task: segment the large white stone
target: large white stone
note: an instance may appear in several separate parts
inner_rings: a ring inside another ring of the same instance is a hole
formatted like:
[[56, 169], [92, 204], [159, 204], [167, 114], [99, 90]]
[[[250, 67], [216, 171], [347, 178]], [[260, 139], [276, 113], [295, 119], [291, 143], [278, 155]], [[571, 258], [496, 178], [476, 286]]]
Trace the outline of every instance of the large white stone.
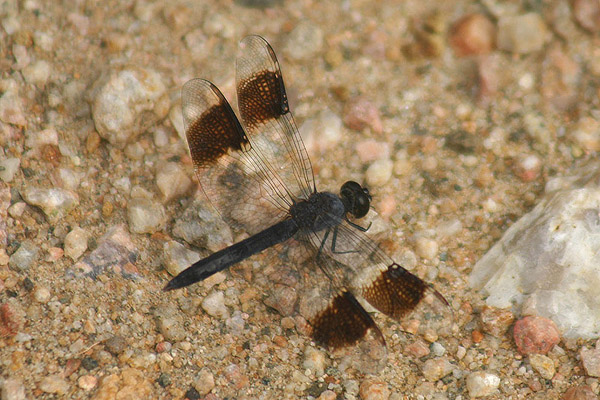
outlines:
[[538, 315], [552, 319], [566, 338], [599, 338], [600, 331], [600, 163], [593, 163], [580, 168], [572, 176], [555, 178], [547, 183], [545, 196], [531, 212], [525, 215], [505, 232], [504, 236], [477, 262], [470, 276], [470, 285], [481, 291], [488, 305], [501, 308], [511, 308], [518, 314]]

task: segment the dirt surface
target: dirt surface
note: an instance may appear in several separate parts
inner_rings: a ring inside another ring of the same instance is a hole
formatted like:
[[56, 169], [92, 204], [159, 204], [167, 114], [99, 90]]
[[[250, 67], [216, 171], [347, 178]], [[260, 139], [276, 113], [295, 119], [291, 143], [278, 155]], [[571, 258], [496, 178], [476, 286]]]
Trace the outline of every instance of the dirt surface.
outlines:
[[[17, 172], [0, 187], [8, 200], [2, 209], [0, 267], [0, 373], [4, 398], [77, 399], [173, 398], [244, 399], [264, 398], [467, 399], [475, 393], [467, 384], [472, 373], [487, 372], [499, 378], [498, 389], [491, 391], [490, 399], [558, 399], [573, 387], [597, 397], [598, 377], [590, 377], [580, 362], [581, 349], [595, 344], [563, 340], [546, 355], [553, 368], [539, 372], [540, 361], [518, 353], [511, 329], [497, 316], [483, 324], [484, 300], [466, 285], [472, 266], [512, 223], [536, 204], [549, 177], [562, 175], [596, 155], [600, 147], [598, 120], [599, 40], [589, 2], [469, 1], [212, 1], [37, 2], [32, 1], [0, 3], [0, 88], [5, 100], [0, 107], [0, 158], [21, 160]], [[375, 318], [388, 342], [388, 365], [374, 376], [346, 366], [310, 341], [297, 318], [283, 315], [266, 304], [260, 274], [269, 258], [257, 255], [210, 284], [166, 294], [161, 289], [170, 278], [165, 269], [165, 244], [175, 240], [205, 255], [210, 253], [174, 237], [173, 230], [198, 193], [187, 149], [178, 132], [180, 87], [189, 79], [202, 76], [218, 85], [229, 99], [234, 99], [235, 54], [240, 38], [257, 33], [269, 41], [279, 56], [292, 109], [308, 148], [320, 187], [333, 190], [348, 179], [370, 183], [374, 205], [388, 233], [376, 235], [385, 250], [398, 259], [413, 261], [412, 272], [433, 283], [451, 304], [453, 319], [443, 334], [410, 335], [396, 322], [377, 314]], [[97, 85], [113, 71], [130, 68], [157, 72], [166, 90], [150, 125], [142, 123], [121, 146], [101, 135], [92, 115]], [[165, 223], [147, 233], [135, 233], [128, 209], [139, 196], [154, 199], [164, 209]], [[31, 189], [60, 188], [75, 193], [79, 205], [54, 218], [26, 194]], [[194, 187], [165, 201], [156, 177], [164, 162], [178, 163]], [[108, 231], [123, 226], [112, 238], [117, 260], [107, 270], [92, 262], [95, 276], [80, 274], [81, 261], [103, 246]], [[503, 25], [507, 17], [529, 13], [539, 16], [540, 25], [524, 26], [524, 44], [495, 40], [497, 33], [516, 34]], [[87, 250], [73, 258], [64, 253], [67, 233], [82, 227]], [[483, 15], [490, 26], [473, 35], [458, 29], [457, 21], [473, 12]], [[28, 263], [11, 258], [26, 243], [34, 249], [34, 262]], [[212, 295], [223, 314], [209, 315], [203, 300]], [[482, 43], [475, 51], [465, 50], [464, 41]], [[324, 119], [339, 128], [327, 130], [318, 124]], [[527, 35], [543, 38], [538, 47]]]

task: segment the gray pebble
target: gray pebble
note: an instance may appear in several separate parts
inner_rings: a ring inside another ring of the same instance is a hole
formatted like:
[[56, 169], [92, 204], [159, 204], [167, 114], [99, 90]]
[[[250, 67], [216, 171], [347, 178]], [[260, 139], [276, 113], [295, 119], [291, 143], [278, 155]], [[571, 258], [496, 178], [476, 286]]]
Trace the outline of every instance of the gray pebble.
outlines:
[[130, 67], [122, 70], [112, 70], [100, 78], [94, 87], [92, 95], [92, 115], [98, 133], [112, 144], [121, 148], [134, 137], [167, 115], [169, 108], [169, 99], [163, 79], [158, 72], [148, 69]]
[[223, 291], [214, 291], [204, 298], [201, 305], [205, 312], [211, 316], [222, 319], [227, 319], [229, 316], [229, 312], [225, 304], [225, 297]]
[[466, 384], [468, 392], [471, 397], [482, 397], [490, 395], [496, 391], [500, 384], [500, 378], [496, 375], [491, 373], [481, 372], [473, 372], [467, 376], [466, 380]]
[[200, 259], [200, 256], [196, 252], [189, 250], [181, 244], [175, 241], [168, 241], [163, 245], [164, 261], [165, 268], [172, 276], [176, 276], [185, 269]]
[[129, 226], [132, 232], [139, 233], [152, 233], [164, 229], [167, 219], [163, 205], [155, 201], [144, 198], [132, 198], [128, 204], [127, 213]]
[[8, 183], [12, 181], [19, 168], [20, 164], [20, 159], [16, 158], [6, 158], [1, 160], [0, 161], [0, 180]]
[[79, 199], [77, 193], [68, 190], [57, 188], [52, 188], [48, 189], [32, 187], [26, 187], [21, 191], [21, 195], [28, 204], [41, 208], [50, 223], [54, 224], [62, 219], [79, 205]]
[[39, 249], [32, 242], [25, 241], [21, 245], [17, 251], [11, 255], [9, 261], [9, 265], [11, 268], [23, 271], [29, 269], [32, 264], [37, 260]]
[[163, 197], [163, 201], [168, 202], [182, 196], [188, 192], [192, 185], [192, 180], [187, 175], [178, 163], [172, 162], [164, 162], [166, 163], [161, 163], [157, 166], [156, 183]]

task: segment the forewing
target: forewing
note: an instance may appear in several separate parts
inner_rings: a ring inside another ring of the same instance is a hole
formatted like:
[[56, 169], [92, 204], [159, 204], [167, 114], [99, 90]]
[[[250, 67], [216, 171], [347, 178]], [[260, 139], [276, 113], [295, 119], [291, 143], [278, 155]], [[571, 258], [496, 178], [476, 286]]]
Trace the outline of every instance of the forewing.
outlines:
[[279, 64], [272, 47], [261, 36], [248, 36], [241, 41], [236, 70], [236, 82], [239, 111], [250, 141], [263, 159], [259, 166], [266, 169], [263, 173], [281, 178], [270, 182], [274, 190], [281, 192], [288, 190], [293, 197], [306, 199], [315, 190], [313, 172], [309, 158], [290, 110]]
[[287, 215], [292, 200], [283, 189], [279, 190], [270, 183], [279, 178], [267, 175], [259, 157], [229, 104], [218, 88], [208, 81], [200, 79], [194, 79], [185, 84], [182, 91], [182, 107], [187, 141], [197, 176], [203, 191], [227, 223], [235, 227], [244, 229], [251, 233], [255, 233], [281, 220]]

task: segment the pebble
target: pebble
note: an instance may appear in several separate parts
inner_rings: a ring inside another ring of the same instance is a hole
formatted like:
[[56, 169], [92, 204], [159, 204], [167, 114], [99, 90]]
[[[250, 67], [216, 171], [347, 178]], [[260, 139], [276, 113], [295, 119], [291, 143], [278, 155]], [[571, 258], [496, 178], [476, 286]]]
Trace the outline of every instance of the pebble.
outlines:
[[587, 375], [594, 377], [600, 377], [600, 342], [596, 342], [596, 349], [590, 349], [583, 347], [580, 351], [580, 355], [582, 363]]
[[77, 261], [82, 254], [87, 250], [88, 246], [89, 233], [85, 230], [79, 227], [74, 227], [66, 236], [64, 242], [64, 254], [69, 257], [74, 261]]
[[405, 347], [405, 351], [410, 355], [415, 358], [421, 358], [429, 355], [431, 351], [430, 347], [426, 343], [421, 340], [417, 340], [410, 344]]
[[13, 307], [9, 303], [0, 304], [0, 338], [9, 337], [13, 337], [18, 334], [21, 327], [21, 321], [18, 317]]
[[422, 367], [422, 373], [427, 381], [434, 382], [438, 380], [451, 373], [454, 367], [446, 358], [433, 358], [435, 359], [430, 359], [425, 362]]
[[107, 339], [104, 343], [105, 349], [112, 354], [116, 356], [120, 354], [125, 350], [128, 345], [127, 340], [122, 336], [118, 335], [114, 335]]
[[214, 291], [203, 299], [201, 305], [205, 312], [211, 316], [221, 319], [229, 318], [229, 312], [225, 304], [225, 299], [224, 292], [220, 291]]
[[100, 136], [107, 140], [116, 147], [123, 148], [129, 141], [166, 116], [170, 106], [166, 87], [160, 74], [154, 70], [141, 68], [130, 67], [122, 70], [113, 70], [106, 73], [95, 83], [92, 92], [92, 99], [91, 110], [96, 129]]
[[40, 151], [43, 146], [50, 145], [58, 146], [59, 142], [58, 137], [58, 133], [56, 129], [52, 127], [39, 131], [33, 131], [27, 132], [25, 140], [25, 147], [39, 151]]
[[443, 356], [446, 352], [446, 350], [444, 346], [438, 342], [433, 342], [430, 347], [431, 347], [431, 351], [434, 356], [439, 357]]
[[496, 391], [500, 384], [500, 378], [496, 375], [491, 373], [481, 372], [473, 372], [467, 376], [466, 380], [466, 384], [468, 392], [471, 397], [484, 397], [492, 394]]
[[390, 159], [390, 145], [385, 142], [380, 142], [373, 140], [368, 139], [357, 143], [355, 147], [355, 151], [358, 156], [361, 163], [367, 163], [382, 159]]
[[77, 382], [79, 387], [85, 391], [89, 391], [93, 389], [97, 386], [98, 382], [98, 380], [95, 376], [91, 375], [83, 375], [78, 378]]
[[540, 158], [536, 155], [526, 155], [519, 158], [515, 164], [514, 169], [515, 175], [519, 177], [523, 182], [530, 182], [538, 178], [540, 174], [542, 166], [542, 162]]
[[515, 16], [502, 16], [498, 21], [498, 25], [497, 44], [500, 49], [510, 52], [524, 54], [535, 52], [541, 50], [548, 38], [548, 30], [542, 17], [536, 13], [529, 13]]
[[563, 395], [562, 400], [598, 400], [598, 396], [597, 396], [589, 385], [579, 385], [569, 388]]
[[418, 237], [415, 242], [415, 250], [417, 255], [422, 258], [429, 261], [433, 260], [437, 256], [439, 248], [438, 242], [433, 239], [425, 237]]
[[287, 57], [294, 60], [312, 60], [322, 49], [324, 42], [324, 38], [323, 31], [317, 26], [302, 19], [301, 22], [289, 33], [287, 42], [284, 47], [283, 50]]
[[365, 181], [369, 187], [380, 187], [385, 185], [389, 181], [392, 176], [392, 172], [394, 167], [394, 163], [388, 159], [381, 159], [377, 160], [370, 165], [365, 173]]
[[369, 127], [374, 133], [379, 134], [383, 132], [383, 126], [379, 109], [373, 104], [371, 100], [363, 96], [356, 96], [347, 101], [344, 106], [342, 119], [345, 125], [349, 128], [357, 131], [361, 131], [366, 128]]
[[508, 309], [500, 309], [488, 306], [484, 306], [480, 315], [483, 331], [495, 337], [500, 338], [504, 335], [514, 320], [514, 314]]
[[34, 291], [33, 294], [34, 299], [38, 302], [43, 304], [47, 303], [50, 299], [51, 298], [51, 294], [49, 290], [46, 287], [42, 286], [37, 286]]
[[364, 380], [360, 385], [359, 392], [360, 398], [366, 400], [385, 400], [389, 399], [390, 395], [390, 391], [386, 382], [385, 382], [375, 378]]
[[71, 169], [65, 168], [61, 168], [58, 170], [58, 174], [63, 187], [70, 190], [76, 190], [79, 186], [82, 178], [82, 174], [76, 172]]
[[268, 306], [275, 309], [283, 316], [289, 316], [293, 313], [298, 295], [297, 291], [292, 286], [280, 284], [275, 284], [269, 295], [264, 299], [264, 303]]
[[227, 380], [232, 384], [235, 389], [241, 389], [249, 384], [249, 380], [247, 376], [243, 374], [242, 370], [237, 364], [232, 364], [224, 369], [224, 375]]
[[163, 205], [153, 200], [145, 198], [134, 198], [129, 201], [127, 209], [127, 214], [129, 226], [132, 232], [137, 233], [153, 233], [164, 229], [167, 219], [165, 209]]
[[169, 202], [186, 194], [192, 186], [192, 181], [186, 174], [179, 164], [174, 162], [158, 163], [156, 177], [156, 183], [163, 197], [164, 202]]
[[200, 395], [203, 396], [207, 395], [215, 386], [215, 382], [214, 375], [206, 368], [204, 368], [199, 371], [197, 378], [194, 381], [193, 385]]
[[496, 35], [496, 30], [494, 24], [484, 15], [475, 13], [467, 15], [459, 19], [452, 27], [449, 40], [450, 44], [459, 57], [489, 53], [493, 49]]
[[589, 117], [582, 117], [577, 123], [574, 130], [571, 135], [574, 141], [586, 152], [596, 152], [600, 151], [600, 135], [597, 133], [600, 132], [600, 123], [597, 119]]
[[44, 60], [39, 60], [33, 63], [32, 63], [25, 67], [21, 71], [26, 82], [34, 85], [40, 89], [44, 88], [48, 81], [52, 68], [51, 64]]
[[64, 380], [60, 374], [56, 374], [45, 377], [40, 381], [39, 385], [39, 389], [46, 393], [51, 393], [61, 395], [63, 395], [67, 393], [69, 389], [69, 385], [66, 380]]
[[590, 32], [595, 33], [600, 32], [600, 3], [596, 0], [575, 0], [572, 2], [573, 14], [576, 20], [582, 27]]
[[1, 180], [7, 183], [11, 182], [14, 178], [15, 174], [18, 172], [20, 164], [20, 158], [5, 158], [0, 160], [0, 180]]
[[530, 363], [534, 370], [535, 370], [545, 379], [549, 380], [553, 378], [556, 372], [553, 360], [548, 357], [544, 355], [538, 354], [530, 354], [529, 359]]
[[163, 244], [164, 264], [165, 268], [172, 276], [176, 276], [181, 272], [200, 259], [199, 253], [189, 250], [181, 244], [175, 241], [168, 241]]
[[303, 364], [303, 368], [311, 370], [316, 377], [319, 377], [323, 375], [327, 366], [327, 358], [326, 354], [322, 351], [309, 346], [305, 349]]
[[32, 264], [38, 259], [39, 248], [35, 246], [32, 242], [24, 241], [17, 250], [10, 256], [9, 263], [9, 267], [22, 271], [29, 269]]
[[20, 127], [27, 127], [27, 120], [25, 116], [24, 108], [22, 99], [17, 95], [17, 88], [13, 89], [11, 84], [6, 86], [10, 86], [0, 98], [0, 120], [2, 122]]
[[342, 129], [343, 123], [341, 118], [329, 108], [319, 112], [316, 116], [306, 119], [298, 129], [309, 153], [318, 153], [323, 154], [335, 147], [342, 140]]
[[516, 345], [519, 352], [524, 355], [535, 354], [547, 354], [560, 340], [560, 333], [555, 323], [551, 320], [547, 318], [535, 316], [527, 316], [517, 321], [514, 326], [513, 330], [513, 334]]
[[172, 232], [174, 236], [196, 246], [206, 248], [214, 252], [219, 250], [233, 242], [233, 236], [230, 227], [222, 221], [221, 216], [205, 201], [196, 199], [185, 209], [183, 213], [175, 222]]
[[175, 310], [167, 306], [166, 309], [161, 311], [156, 311], [157, 317], [157, 325], [158, 329], [165, 339], [174, 342], [179, 342], [185, 339], [187, 335], [187, 333], [183, 325], [181, 320], [175, 314]]
[[10, 377], [0, 379], [0, 398], [3, 400], [26, 400], [25, 387], [21, 379]]
[[68, 190], [57, 188], [44, 189], [31, 186], [27, 186], [21, 191], [21, 195], [28, 204], [41, 208], [50, 223], [54, 224], [65, 218], [67, 215], [79, 205], [79, 198], [76, 192]]

